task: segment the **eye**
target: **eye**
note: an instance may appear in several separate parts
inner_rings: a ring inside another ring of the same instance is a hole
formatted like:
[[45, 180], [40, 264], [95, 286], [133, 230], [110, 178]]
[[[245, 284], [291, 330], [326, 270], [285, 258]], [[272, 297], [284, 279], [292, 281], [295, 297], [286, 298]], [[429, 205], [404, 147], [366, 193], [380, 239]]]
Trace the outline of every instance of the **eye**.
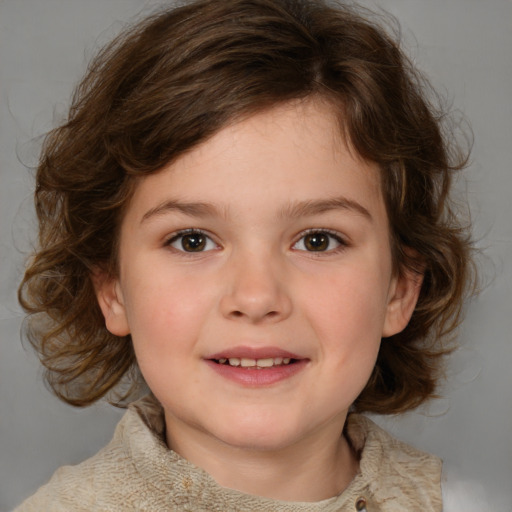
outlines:
[[166, 245], [170, 246], [179, 251], [190, 253], [197, 252], [203, 252], [213, 250], [218, 247], [210, 237], [200, 230], [190, 229], [191, 230], [182, 231], [178, 233], [169, 240]]
[[346, 244], [340, 235], [324, 230], [311, 230], [305, 234], [293, 245], [293, 249], [311, 252], [325, 252], [335, 250], [346, 245]]

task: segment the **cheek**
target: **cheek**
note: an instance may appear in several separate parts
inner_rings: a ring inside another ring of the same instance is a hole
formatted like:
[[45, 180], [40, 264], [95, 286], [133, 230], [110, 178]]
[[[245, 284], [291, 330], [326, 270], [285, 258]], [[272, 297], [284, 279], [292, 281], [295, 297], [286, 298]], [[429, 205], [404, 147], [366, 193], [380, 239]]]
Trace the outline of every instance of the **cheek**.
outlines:
[[333, 272], [317, 283], [315, 294], [310, 290], [307, 303], [309, 322], [313, 329], [325, 362], [336, 379], [342, 379], [342, 386], [354, 386], [356, 396], [371, 374], [379, 350], [387, 308], [387, 282], [378, 266], [355, 266], [349, 269], [345, 266], [345, 271], [337, 273]]
[[345, 279], [336, 284], [347, 286], [332, 296], [330, 301], [325, 301], [320, 306], [323, 312], [317, 317], [324, 319], [316, 325], [318, 337], [324, 340], [322, 347], [324, 362], [327, 374], [331, 376], [329, 386], [331, 391], [326, 394], [331, 396], [334, 402], [341, 400], [343, 406], [349, 406], [361, 392], [369, 379], [375, 365], [381, 342], [384, 317], [384, 303], [376, 292], [371, 283], [358, 280], [355, 287], [348, 287], [351, 281]]
[[165, 400], [167, 389], [172, 388], [177, 395], [190, 395], [191, 391], [187, 389], [198, 353], [198, 341], [201, 337], [201, 319], [208, 307], [206, 297], [200, 295], [195, 287], [185, 279], [180, 280], [176, 275], [173, 280], [163, 279], [141, 282], [131, 288], [127, 305], [127, 310], [135, 354], [141, 372], [147, 384], [159, 399]]
[[387, 308], [387, 282], [385, 283], [380, 272], [373, 272], [356, 269], [350, 269], [337, 274], [333, 273], [325, 277], [322, 284], [317, 283], [316, 290], [310, 287], [309, 303], [315, 312], [315, 316], [321, 320], [320, 325], [331, 330], [333, 334], [338, 333], [347, 335], [351, 333], [359, 339], [372, 338], [376, 336], [380, 339]]
[[127, 294], [126, 309], [134, 346], [139, 359], [149, 357], [156, 359], [170, 353], [176, 356], [184, 349], [190, 350], [190, 346], [198, 336], [201, 324], [201, 319], [211, 307], [211, 299], [205, 292], [205, 288], [194, 281], [178, 275], [164, 275], [158, 272], [158, 279], [140, 279], [134, 281]]

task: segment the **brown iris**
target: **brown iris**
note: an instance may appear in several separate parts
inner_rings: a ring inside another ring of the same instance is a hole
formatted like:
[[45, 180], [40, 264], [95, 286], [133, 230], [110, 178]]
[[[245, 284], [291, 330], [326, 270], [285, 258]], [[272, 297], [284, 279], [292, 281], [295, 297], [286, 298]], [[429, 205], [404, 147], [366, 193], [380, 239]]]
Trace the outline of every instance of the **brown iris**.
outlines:
[[184, 251], [189, 252], [198, 252], [203, 251], [206, 245], [206, 236], [200, 233], [190, 233], [192, 234], [183, 235], [182, 237], [181, 244]]
[[326, 251], [329, 247], [330, 242], [330, 238], [328, 234], [320, 232], [316, 232], [318, 233], [313, 233], [309, 234], [304, 237], [304, 245], [308, 251]]

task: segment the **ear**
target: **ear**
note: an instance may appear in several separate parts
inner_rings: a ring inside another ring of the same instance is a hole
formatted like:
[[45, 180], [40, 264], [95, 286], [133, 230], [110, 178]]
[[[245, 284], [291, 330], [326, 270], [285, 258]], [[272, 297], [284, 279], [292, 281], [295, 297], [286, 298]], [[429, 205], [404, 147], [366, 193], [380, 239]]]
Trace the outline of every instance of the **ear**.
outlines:
[[382, 337], [388, 337], [396, 334], [402, 331], [407, 325], [414, 311], [420, 292], [423, 280], [423, 274], [409, 269], [403, 269], [400, 274], [394, 277], [390, 287], [389, 300], [383, 330]]
[[127, 336], [130, 332], [122, 292], [119, 284], [119, 280], [109, 275], [103, 270], [97, 269], [90, 275], [94, 286], [98, 303], [105, 319], [105, 324], [108, 331], [117, 336]]

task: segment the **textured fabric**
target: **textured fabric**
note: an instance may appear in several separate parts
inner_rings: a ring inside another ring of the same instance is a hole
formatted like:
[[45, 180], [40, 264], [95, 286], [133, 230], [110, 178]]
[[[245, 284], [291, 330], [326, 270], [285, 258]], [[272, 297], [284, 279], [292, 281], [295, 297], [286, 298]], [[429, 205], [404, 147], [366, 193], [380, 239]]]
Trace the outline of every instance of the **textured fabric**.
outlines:
[[112, 441], [95, 456], [76, 466], [59, 468], [47, 485], [17, 508], [15, 512], [84, 512], [107, 511], [115, 512], [140, 511], [154, 512], [167, 511], [207, 511], [230, 512], [240, 511], [279, 512], [352, 512], [359, 510], [370, 512], [438, 512], [442, 510], [440, 481], [442, 461], [396, 440], [364, 416], [352, 414], [347, 418], [346, 435], [360, 457], [360, 472], [341, 495], [317, 503], [287, 502], [257, 497], [221, 487], [205, 472], [193, 465], [165, 446], [163, 411], [155, 400], [149, 397], [132, 404], [118, 425]]

